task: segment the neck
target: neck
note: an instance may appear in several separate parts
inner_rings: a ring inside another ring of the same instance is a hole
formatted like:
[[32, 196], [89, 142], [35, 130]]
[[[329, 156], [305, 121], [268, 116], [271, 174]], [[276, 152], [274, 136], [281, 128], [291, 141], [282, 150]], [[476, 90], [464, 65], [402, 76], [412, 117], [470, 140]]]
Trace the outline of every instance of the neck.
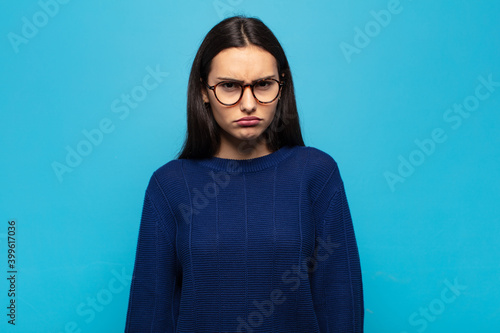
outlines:
[[242, 160], [245, 159], [250, 159], [264, 156], [273, 152], [269, 149], [262, 135], [256, 140], [239, 140], [235, 138], [228, 138], [221, 134], [221, 142], [218, 152], [213, 156], [221, 158]]

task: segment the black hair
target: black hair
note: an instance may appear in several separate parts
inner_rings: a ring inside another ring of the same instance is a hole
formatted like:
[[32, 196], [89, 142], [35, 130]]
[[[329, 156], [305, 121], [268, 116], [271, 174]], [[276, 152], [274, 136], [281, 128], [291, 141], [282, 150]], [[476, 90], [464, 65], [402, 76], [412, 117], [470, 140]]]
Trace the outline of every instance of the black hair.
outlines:
[[203, 101], [202, 90], [209, 74], [212, 60], [222, 50], [233, 47], [242, 47], [253, 45], [260, 47], [273, 55], [276, 60], [280, 77], [284, 83], [273, 120], [263, 134], [266, 143], [270, 151], [274, 152], [284, 146], [304, 146], [299, 121], [292, 77], [287, 58], [281, 45], [273, 33], [260, 19], [238, 15], [224, 19], [212, 28], [205, 37], [200, 46], [193, 62], [188, 83], [187, 118], [187, 128], [186, 137], [182, 148], [178, 155], [178, 159], [191, 159], [208, 158], [215, 155], [220, 145], [220, 128], [213, 116], [210, 106]]

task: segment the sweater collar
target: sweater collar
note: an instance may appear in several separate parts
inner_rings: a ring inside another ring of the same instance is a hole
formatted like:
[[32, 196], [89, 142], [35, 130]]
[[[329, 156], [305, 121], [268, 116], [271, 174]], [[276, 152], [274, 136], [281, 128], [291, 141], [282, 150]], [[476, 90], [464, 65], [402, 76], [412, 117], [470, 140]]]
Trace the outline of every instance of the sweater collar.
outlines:
[[298, 146], [284, 146], [274, 152], [260, 157], [248, 159], [231, 159], [216, 157], [194, 160], [198, 163], [209, 168], [225, 171], [231, 173], [248, 172], [259, 171], [276, 165], [289, 156], [300, 147]]

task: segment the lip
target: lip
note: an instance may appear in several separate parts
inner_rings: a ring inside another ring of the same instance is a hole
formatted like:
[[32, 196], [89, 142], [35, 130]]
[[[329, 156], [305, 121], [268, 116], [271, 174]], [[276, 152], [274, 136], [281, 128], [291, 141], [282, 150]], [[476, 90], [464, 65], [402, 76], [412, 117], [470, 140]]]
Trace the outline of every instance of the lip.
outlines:
[[259, 118], [254, 116], [250, 116], [252, 117], [242, 117], [235, 122], [241, 126], [253, 126], [258, 124], [262, 119]]

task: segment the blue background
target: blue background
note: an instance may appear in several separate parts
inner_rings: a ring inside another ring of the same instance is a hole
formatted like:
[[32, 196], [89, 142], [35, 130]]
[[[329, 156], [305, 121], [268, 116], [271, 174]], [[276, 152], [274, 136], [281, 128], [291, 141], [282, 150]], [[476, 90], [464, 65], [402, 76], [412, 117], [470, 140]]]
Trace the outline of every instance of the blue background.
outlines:
[[[239, 0], [119, 2], [28, 0], [3, 2], [0, 6], [0, 131], [2, 160], [0, 168], [0, 267], [0, 332], [123, 332], [144, 191], [152, 171], [175, 157], [182, 144], [186, 126], [186, 97], [188, 76], [195, 53], [206, 33], [223, 18], [237, 13], [258, 17], [272, 29], [285, 49], [293, 73], [302, 128], [306, 144], [328, 152], [338, 163], [345, 183], [360, 253], [364, 286], [366, 332], [498, 332], [500, 328], [500, 244], [499, 202], [500, 128], [500, 2], [492, 1], [371, 0], [367, 1], [285, 1]], [[8, 325], [7, 221], [16, 220], [16, 326]], [[58, 176], [53, 165], [67, 165], [68, 149], [79, 149], [86, 154]], [[152, 90], [140, 88], [149, 71], [162, 71]], [[133, 93], [140, 101], [128, 108], [120, 96]], [[471, 111], [456, 113], [453, 108], [465, 103]], [[83, 130], [94, 134], [94, 144], [88, 145]], [[103, 121], [109, 133], [96, 134]], [[495, 82], [485, 86], [481, 79]], [[441, 135], [433, 139], [435, 128]]]

